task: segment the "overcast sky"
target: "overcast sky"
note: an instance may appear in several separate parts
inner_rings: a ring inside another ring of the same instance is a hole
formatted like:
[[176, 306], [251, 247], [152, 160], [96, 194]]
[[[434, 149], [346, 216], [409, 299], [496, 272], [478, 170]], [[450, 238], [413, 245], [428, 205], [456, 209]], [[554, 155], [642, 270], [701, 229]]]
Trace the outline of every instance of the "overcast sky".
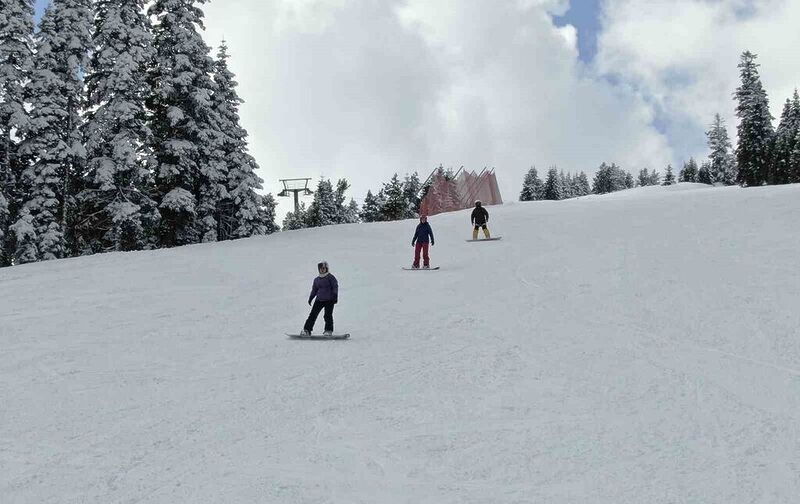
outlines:
[[800, 2], [791, 0], [583, 0], [446, 0], [216, 0], [206, 5], [206, 40], [215, 47], [224, 36], [232, 52], [231, 66], [241, 85], [243, 123], [251, 134], [251, 147], [269, 191], [276, 192], [279, 177], [348, 177], [358, 200], [395, 172], [428, 172], [440, 164], [477, 170], [495, 166], [505, 200], [517, 199], [524, 172], [534, 163], [542, 172], [549, 166], [592, 174], [601, 161], [615, 162], [634, 173], [644, 166], [663, 171], [666, 164], [706, 155], [704, 131], [717, 111], [727, 119], [730, 133], [735, 134], [734, 105], [731, 96], [738, 83], [738, 57], [745, 48], [759, 54], [763, 79], [775, 116], [800, 80]]

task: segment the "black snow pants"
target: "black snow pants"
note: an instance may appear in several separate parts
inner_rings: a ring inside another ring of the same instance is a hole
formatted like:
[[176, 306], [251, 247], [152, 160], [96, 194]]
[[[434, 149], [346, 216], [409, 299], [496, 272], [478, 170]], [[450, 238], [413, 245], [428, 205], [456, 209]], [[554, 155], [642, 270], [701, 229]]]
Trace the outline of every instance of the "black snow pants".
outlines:
[[305, 323], [304, 328], [310, 332], [312, 331], [315, 323], [321, 311], [324, 310], [325, 331], [333, 331], [334, 327], [333, 317], [334, 301], [327, 301], [323, 302], [318, 300], [315, 300], [308, 318]]

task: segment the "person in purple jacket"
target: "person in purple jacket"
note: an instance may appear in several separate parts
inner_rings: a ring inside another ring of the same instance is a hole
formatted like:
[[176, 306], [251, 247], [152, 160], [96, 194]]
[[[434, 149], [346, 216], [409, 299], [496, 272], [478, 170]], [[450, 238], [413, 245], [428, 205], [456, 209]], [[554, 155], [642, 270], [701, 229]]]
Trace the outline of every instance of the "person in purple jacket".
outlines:
[[312, 307], [311, 311], [304, 325], [302, 335], [310, 335], [320, 312], [324, 309], [324, 335], [328, 336], [333, 334], [334, 327], [333, 316], [334, 305], [338, 303], [338, 283], [336, 277], [329, 272], [329, 267], [326, 261], [318, 263], [319, 276], [314, 279], [311, 292], [307, 303]]

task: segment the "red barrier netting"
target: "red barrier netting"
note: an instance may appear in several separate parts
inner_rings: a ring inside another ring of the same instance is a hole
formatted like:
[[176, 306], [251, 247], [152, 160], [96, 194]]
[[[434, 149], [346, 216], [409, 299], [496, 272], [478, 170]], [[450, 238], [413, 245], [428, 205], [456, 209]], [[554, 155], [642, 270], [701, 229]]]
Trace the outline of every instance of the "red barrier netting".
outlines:
[[473, 207], [476, 200], [480, 200], [484, 206], [503, 204], [494, 170], [484, 170], [478, 174], [460, 169], [454, 176], [440, 168], [433, 172], [425, 185], [427, 189], [420, 205], [419, 215], [435, 215], [441, 213], [461, 210]]

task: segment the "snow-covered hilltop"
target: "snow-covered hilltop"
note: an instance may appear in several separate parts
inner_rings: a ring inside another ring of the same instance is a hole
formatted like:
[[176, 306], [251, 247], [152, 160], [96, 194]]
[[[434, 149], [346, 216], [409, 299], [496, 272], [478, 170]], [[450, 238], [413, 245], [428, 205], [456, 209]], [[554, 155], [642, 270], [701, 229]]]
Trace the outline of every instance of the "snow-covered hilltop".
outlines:
[[[430, 254], [439, 272], [407, 273], [399, 268], [411, 264], [413, 221], [328, 227], [237, 241], [146, 252], [118, 253], [0, 269], [0, 499], [4, 503], [248, 503], [499, 503], [795, 503], [800, 485], [800, 185], [744, 189], [679, 184], [557, 202], [516, 203], [490, 208], [492, 233], [503, 241], [469, 245], [469, 212], [431, 217], [437, 241]], [[322, 258], [341, 282], [335, 328], [353, 333], [347, 342], [290, 341], [283, 334], [299, 330], [307, 313], [307, 292]]]

